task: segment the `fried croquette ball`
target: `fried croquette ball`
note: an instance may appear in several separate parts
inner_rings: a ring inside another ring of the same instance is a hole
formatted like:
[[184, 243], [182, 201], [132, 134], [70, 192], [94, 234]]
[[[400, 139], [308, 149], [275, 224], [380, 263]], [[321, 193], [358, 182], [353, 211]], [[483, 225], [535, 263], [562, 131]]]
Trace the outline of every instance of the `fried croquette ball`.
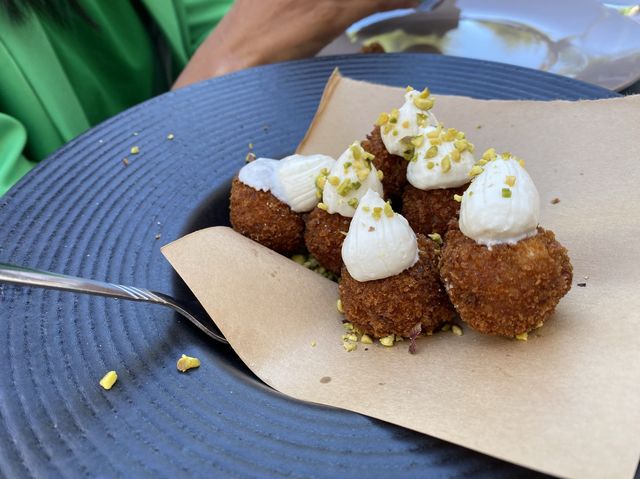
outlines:
[[437, 244], [421, 234], [417, 234], [419, 259], [416, 264], [395, 276], [371, 281], [359, 282], [352, 278], [346, 267], [343, 267], [339, 288], [341, 302], [345, 318], [359, 328], [362, 332], [379, 338], [393, 334], [405, 337], [409, 337], [417, 323], [421, 323], [423, 332], [431, 332], [454, 318], [455, 312], [439, 279], [438, 264], [440, 253]]
[[446, 236], [440, 263], [440, 274], [450, 298], [462, 320], [481, 333], [512, 337], [531, 330], [549, 319], [559, 301], [571, 288], [572, 268], [567, 251], [555, 238], [552, 232], [539, 227], [536, 235], [519, 241], [515, 244], [498, 244], [490, 249], [467, 237], [457, 229], [450, 229]]
[[390, 154], [383, 143], [379, 126], [375, 126], [372, 131], [362, 143], [363, 149], [369, 153], [374, 155], [373, 163], [377, 170], [382, 171], [383, 175], [382, 182], [386, 197], [393, 196], [400, 196], [407, 182], [406, 176], [407, 168], [407, 161], [401, 156]]
[[287, 256], [302, 249], [304, 245], [304, 221], [301, 215], [292, 211], [290, 207], [275, 197], [272, 193], [257, 190], [241, 182], [236, 177], [232, 183], [230, 201], [230, 219], [233, 229], [245, 236], [275, 251]]
[[460, 187], [428, 190], [422, 190], [408, 184], [405, 188], [402, 198], [402, 215], [407, 219], [413, 230], [417, 233], [421, 233], [426, 235], [434, 233], [440, 234], [443, 238], [448, 228], [449, 221], [458, 218], [460, 207], [460, 203], [454, 200], [454, 195], [462, 195], [468, 186], [466, 184]]
[[315, 258], [321, 266], [339, 276], [343, 263], [341, 253], [342, 246], [351, 221], [351, 217], [346, 217], [336, 213], [331, 215], [326, 211], [317, 207], [306, 217], [306, 226], [304, 235], [304, 239], [307, 249]]

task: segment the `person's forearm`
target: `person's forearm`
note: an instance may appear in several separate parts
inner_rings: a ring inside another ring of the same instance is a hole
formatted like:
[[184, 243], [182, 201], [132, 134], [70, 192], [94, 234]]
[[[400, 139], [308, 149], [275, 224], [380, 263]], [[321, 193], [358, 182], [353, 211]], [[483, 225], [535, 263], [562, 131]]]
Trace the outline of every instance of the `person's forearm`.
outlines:
[[174, 84], [173, 90], [204, 79], [229, 73], [249, 67], [274, 62], [304, 58], [315, 55], [328, 43], [343, 32], [350, 24], [363, 17], [378, 11], [415, 6], [416, 0], [236, 0], [233, 7], [198, 49]]

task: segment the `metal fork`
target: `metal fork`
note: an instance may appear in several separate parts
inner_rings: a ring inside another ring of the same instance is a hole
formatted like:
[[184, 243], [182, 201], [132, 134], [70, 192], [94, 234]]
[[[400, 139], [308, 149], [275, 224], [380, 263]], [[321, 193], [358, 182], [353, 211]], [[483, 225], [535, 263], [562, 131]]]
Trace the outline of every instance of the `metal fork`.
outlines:
[[110, 297], [134, 301], [147, 302], [169, 307], [187, 319], [209, 337], [221, 343], [228, 344], [228, 340], [201, 321], [191, 312], [191, 306], [184, 302], [162, 293], [156, 292], [141, 288], [116, 284], [26, 268], [0, 262], [0, 283], [7, 283], [16, 285], [29, 286]]

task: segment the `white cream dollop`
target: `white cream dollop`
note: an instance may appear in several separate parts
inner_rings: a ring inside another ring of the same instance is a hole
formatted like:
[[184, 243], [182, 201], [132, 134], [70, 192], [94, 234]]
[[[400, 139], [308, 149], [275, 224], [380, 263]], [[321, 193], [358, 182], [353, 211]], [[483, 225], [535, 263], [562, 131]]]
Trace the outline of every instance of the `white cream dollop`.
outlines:
[[322, 154], [306, 155], [293, 154], [279, 161], [274, 171], [271, 189], [272, 194], [281, 201], [285, 203], [295, 212], [307, 212], [312, 210], [318, 202], [316, 194], [316, 179], [323, 169], [330, 170], [335, 162], [333, 158]]
[[266, 158], [258, 158], [243, 166], [240, 170], [238, 176], [239, 181], [246, 185], [251, 187], [259, 191], [270, 191], [272, 186], [272, 180], [275, 169], [278, 163], [278, 160]]
[[377, 171], [371, 161], [373, 157], [362, 148], [359, 142], [355, 142], [338, 158], [330, 171], [325, 183], [323, 191], [323, 204], [329, 214], [337, 213], [346, 217], [353, 217], [359, 201], [366, 192], [370, 189], [383, 196], [383, 187]]
[[419, 189], [426, 190], [458, 187], [470, 181], [469, 172], [474, 165], [475, 161], [473, 154], [473, 145], [466, 140], [463, 133], [453, 129], [444, 129], [441, 124], [437, 126], [427, 126], [415, 140], [413, 144], [418, 143], [414, 155], [407, 168], [407, 178], [410, 184]]
[[387, 122], [381, 126], [381, 137], [387, 151], [392, 154], [401, 156], [412, 146], [406, 142], [412, 137], [418, 135], [425, 126], [437, 124], [437, 119], [430, 110], [431, 106], [427, 108], [419, 108], [416, 103], [424, 106], [421, 102], [433, 105], [433, 100], [429, 96], [429, 91], [426, 89], [421, 92], [414, 90], [407, 91], [405, 94], [405, 102], [399, 109], [392, 111]]
[[518, 159], [508, 154], [503, 154], [485, 164], [484, 169], [473, 181], [462, 197], [459, 222], [460, 231], [478, 243], [489, 246], [506, 243], [515, 244], [520, 240], [536, 234], [539, 221], [540, 200], [538, 192], [531, 178]]
[[385, 202], [376, 191], [370, 190], [361, 198], [360, 203], [350, 224], [349, 230], [342, 247], [342, 257], [349, 274], [356, 280], [362, 282], [390, 277], [398, 274], [414, 265], [419, 258], [417, 239], [407, 220], [402, 216], [393, 212], [390, 205]]

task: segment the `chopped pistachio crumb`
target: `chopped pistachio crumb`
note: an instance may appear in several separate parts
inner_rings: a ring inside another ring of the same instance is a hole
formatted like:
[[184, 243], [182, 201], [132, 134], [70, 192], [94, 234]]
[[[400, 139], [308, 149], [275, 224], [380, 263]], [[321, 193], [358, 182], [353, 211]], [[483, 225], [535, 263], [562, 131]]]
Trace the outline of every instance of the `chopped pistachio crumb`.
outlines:
[[352, 187], [351, 183], [351, 179], [347, 178], [345, 178], [337, 187], [336, 189], [337, 193], [341, 196], [345, 196], [351, 191]]
[[384, 178], [384, 174], [382, 170], [377, 170], [377, 176], [380, 181], [382, 181]]
[[325, 203], [319, 202], [321, 203], [318, 203], [317, 207], [322, 210], [327, 211], [328, 211], [328, 207]]
[[422, 110], [428, 110], [432, 108], [434, 103], [433, 99], [428, 97], [431, 95], [427, 87], [421, 93], [413, 98], [413, 102], [416, 107]]
[[427, 169], [433, 169], [435, 165], [433, 161], [428, 161], [427, 164]]
[[360, 339], [360, 342], [366, 344], [373, 344], [373, 340], [372, 339], [369, 335], [365, 334], [363, 334]]
[[468, 175], [472, 177], [476, 176], [482, 173], [485, 170], [481, 167], [483, 166], [475, 165], [474, 165], [469, 172], [469, 174]]
[[253, 161], [257, 158], [255, 154], [251, 152], [249, 152], [245, 157], [245, 163], [249, 163]]
[[424, 136], [420, 135], [416, 136], [411, 139], [411, 144], [415, 147], [419, 147], [423, 144], [424, 140]]
[[461, 195], [455, 194], [453, 196], [454, 201], [459, 202], [461, 202], [463, 197]]
[[383, 208], [381, 207], [374, 207], [373, 210], [372, 214], [373, 218], [377, 220], [381, 218], [383, 210]]
[[384, 208], [384, 215], [390, 218], [394, 216], [394, 213], [390, 203], [388, 202], [386, 202]]
[[343, 328], [347, 331], [352, 331], [354, 330], [354, 326], [352, 323], [348, 322], [345, 322], [341, 324], [343, 324]]
[[446, 332], [450, 330], [451, 329], [451, 325], [450, 323], [446, 323], [448, 324], [444, 324], [441, 328], [441, 331]]
[[449, 156], [450, 155], [448, 155], [444, 157], [441, 164], [441, 168], [444, 173], [446, 173], [450, 171], [451, 169], [451, 160]]
[[312, 341], [311, 343], [311, 347], [316, 347], [317, 344], [316, 341]]
[[340, 184], [340, 180], [339, 177], [335, 176], [329, 176], [327, 180], [330, 184], [334, 186], [338, 186]]
[[390, 347], [394, 345], [395, 343], [395, 335], [393, 334], [388, 335], [388, 336], [380, 338], [379, 341], [382, 345], [386, 347]]
[[519, 159], [518, 162], [522, 168], [525, 168], [526, 163], [525, 160], [521, 159]]
[[434, 233], [426, 235], [429, 237], [429, 238], [438, 244], [442, 246], [443, 242], [441, 235], [437, 233]]
[[511, 198], [512, 194], [511, 190], [508, 188], [502, 188], [502, 197], [505, 198]]
[[116, 382], [118, 378], [116, 371], [108, 371], [99, 382], [100, 386], [104, 389], [106, 390], [110, 390]]
[[348, 341], [344, 341], [343, 344], [344, 349], [348, 352], [351, 352], [357, 349], [357, 344], [356, 342]]
[[505, 184], [506, 184], [511, 187], [515, 186], [516, 178], [515, 176], [508, 175], [507, 177], [506, 175]]
[[363, 206], [362, 209], [364, 212], [368, 212], [370, 211], [370, 207], [368, 206]]
[[406, 120], [402, 123], [402, 127], [405, 129], [408, 129], [410, 126], [410, 122], [407, 120]]
[[412, 86], [408, 85], [405, 89], [406, 92], [410, 92], [414, 90], [414, 88]]
[[291, 257], [292, 260], [298, 264], [303, 265], [306, 260], [306, 258], [304, 255], [300, 254], [296, 254]]
[[394, 136], [398, 136], [399, 133], [397, 129], [395, 129], [392, 131], [392, 135]]
[[436, 145], [432, 145], [427, 151], [425, 155], [426, 159], [433, 158], [437, 155], [438, 151], [438, 147]]
[[490, 161], [496, 158], [497, 156], [497, 152], [496, 154], [495, 148], [489, 148], [483, 153], [482, 158], [488, 161]]
[[457, 336], [461, 336], [463, 335], [463, 331], [461, 327], [457, 325], [453, 325], [451, 328], [452, 333]]
[[389, 116], [386, 112], [382, 112], [378, 117], [376, 124], [378, 126], [382, 126], [389, 122]]
[[130, 150], [131, 154], [138, 154], [140, 150], [138, 146], [133, 146]]
[[458, 162], [460, 162], [461, 158], [461, 154], [459, 150], [455, 149], [451, 151], [450, 156], [453, 161], [457, 163]]
[[[338, 299], [336, 303], [336, 305], [338, 312], [343, 313], [344, 313], [343, 305], [341, 299]], [[352, 324], [350, 323], [344, 323], [347, 324]]]
[[540, 321], [540, 323], [539, 321], [535, 327], [535, 329], [539, 329], [543, 327], [544, 326], [544, 322]]
[[345, 162], [343, 165], [343, 167], [345, 171], [349, 169], [348, 168], [352, 166], [352, 162]]
[[185, 372], [190, 369], [194, 368], [198, 368], [201, 364], [199, 359], [194, 357], [190, 357], [186, 355], [182, 354], [181, 358], [177, 360], [176, 368], [181, 372]]
[[354, 197], [354, 198], [349, 199], [347, 203], [350, 207], [355, 208], [353, 209], [357, 208], [358, 204], [358, 199]]
[[515, 339], [521, 341], [527, 341], [528, 339], [528, 334], [526, 331], [515, 336]]

